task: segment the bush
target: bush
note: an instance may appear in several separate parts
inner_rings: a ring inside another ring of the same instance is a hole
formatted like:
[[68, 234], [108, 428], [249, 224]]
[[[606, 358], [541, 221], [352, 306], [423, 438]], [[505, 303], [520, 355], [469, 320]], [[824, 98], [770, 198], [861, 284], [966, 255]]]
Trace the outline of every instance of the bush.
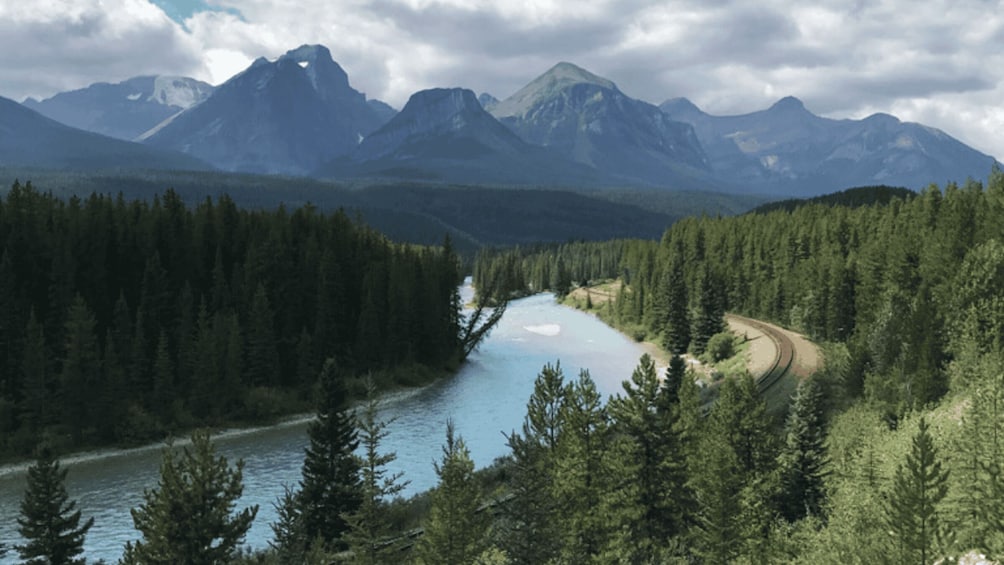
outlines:
[[706, 352], [708, 357], [712, 362], [716, 363], [729, 358], [735, 355], [735, 345], [734, 336], [729, 332], [722, 332], [712, 336], [708, 342]]

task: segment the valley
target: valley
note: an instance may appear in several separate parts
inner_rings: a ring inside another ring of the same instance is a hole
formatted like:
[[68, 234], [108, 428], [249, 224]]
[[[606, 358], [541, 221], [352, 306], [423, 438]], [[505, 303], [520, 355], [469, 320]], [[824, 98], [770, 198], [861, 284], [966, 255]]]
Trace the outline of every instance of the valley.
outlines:
[[[544, 563], [931, 563], [1004, 559], [1004, 408], [1004, 168], [996, 158], [963, 142], [998, 123], [992, 60], [972, 75], [910, 76], [903, 58], [866, 71], [871, 57], [918, 51], [862, 43], [853, 67], [828, 76], [830, 34], [857, 26], [848, 19], [728, 10], [753, 39], [747, 53], [716, 41], [733, 58], [711, 70], [691, 66], [698, 39], [659, 43], [659, 35], [719, 31], [709, 17], [633, 12], [601, 33], [590, 6], [578, 6], [583, 23], [527, 39], [528, 21], [474, 50], [467, 35], [491, 35], [513, 15], [472, 7], [461, 18], [450, 4], [334, 6], [347, 23], [319, 25], [301, 39], [269, 34], [249, 7], [194, 8], [181, 17], [139, 0], [189, 44], [160, 61], [108, 67], [97, 83], [35, 73], [46, 89], [7, 77], [22, 103], [0, 92], [0, 462], [0, 507], [18, 519], [0, 521], [0, 563], [20, 560], [253, 564], [312, 563], [514, 565]], [[418, 40], [414, 29], [431, 29], [469, 50], [437, 51]], [[226, 22], [225, 46], [202, 52], [205, 30]], [[384, 24], [395, 29], [382, 46], [361, 39]], [[160, 451], [160, 441], [192, 434], [180, 449]], [[966, 39], [998, 36], [989, 21], [971, 34]], [[921, 54], [962, 53], [941, 42]], [[945, 65], [919, 56], [925, 74]], [[589, 39], [589, 49], [554, 48]], [[544, 10], [533, 17], [550, 22], [561, 16]], [[71, 25], [100, 28], [107, 17]], [[22, 17], [0, 7], [1, 22]]]

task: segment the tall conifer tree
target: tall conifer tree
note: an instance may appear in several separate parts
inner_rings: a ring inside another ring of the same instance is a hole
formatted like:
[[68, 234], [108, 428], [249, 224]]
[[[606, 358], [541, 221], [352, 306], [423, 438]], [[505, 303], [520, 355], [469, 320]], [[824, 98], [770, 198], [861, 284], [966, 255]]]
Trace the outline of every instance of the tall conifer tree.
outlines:
[[480, 488], [474, 475], [474, 466], [463, 438], [455, 436], [453, 422], [448, 420], [442, 460], [434, 466], [440, 482], [431, 494], [432, 502], [424, 532], [417, 549], [419, 562], [425, 565], [465, 565], [474, 563], [476, 558], [487, 548], [487, 535], [491, 519], [490, 514], [477, 511], [481, 504]]
[[192, 436], [192, 444], [178, 455], [170, 445], [164, 450], [160, 479], [157, 488], [144, 492], [144, 503], [131, 511], [135, 527], [144, 536], [141, 540], [127, 543], [123, 562], [130, 565], [169, 564], [212, 565], [228, 562], [235, 554], [257, 514], [257, 505], [233, 513], [243, 490], [242, 473], [243, 461], [238, 461], [235, 468], [230, 467], [225, 457], [217, 457], [207, 431], [195, 431]]
[[917, 434], [912, 439], [911, 450], [904, 463], [900, 465], [894, 477], [886, 508], [886, 525], [893, 534], [893, 550], [899, 554], [901, 563], [927, 564], [938, 555], [939, 546], [943, 535], [940, 504], [948, 492], [948, 469], [943, 469], [926, 421], [923, 417], [919, 421]]
[[17, 520], [18, 530], [26, 543], [14, 547], [25, 563], [33, 565], [58, 565], [83, 564], [85, 560], [78, 557], [83, 551], [83, 545], [86, 533], [92, 526], [94, 521], [91, 517], [81, 525], [81, 510], [75, 510], [76, 502], [70, 500], [64, 485], [67, 473], [53, 457], [49, 448], [42, 447], [36, 462], [28, 469], [27, 486], [20, 508], [20, 516]]
[[343, 549], [347, 546], [341, 538], [349, 527], [344, 517], [357, 511], [362, 501], [359, 473], [359, 464], [354, 454], [359, 444], [354, 417], [349, 410], [348, 395], [345, 384], [345, 375], [340, 372], [334, 359], [327, 359], [319, 377], [319, 401], [316, 420], [308, 428], [309, 445], [306, 449], [299, 495], [300, 510], [304, 521], [304, 531], [309, 541], [319, 538], [336, 549]]

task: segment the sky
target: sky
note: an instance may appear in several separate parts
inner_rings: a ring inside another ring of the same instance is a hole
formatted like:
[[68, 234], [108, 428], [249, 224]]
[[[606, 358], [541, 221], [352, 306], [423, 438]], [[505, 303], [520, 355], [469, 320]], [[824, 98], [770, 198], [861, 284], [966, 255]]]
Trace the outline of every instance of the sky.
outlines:
[[561, 60], [571, 62], [614, 81], [625, 94], [656, 104], [674, 97], [686, 97], [711, 114], [722, 115], [757, 111], [788, 95], [799, 97], [811, 112], [833, 118], [861, 118], [878, 111], [937, 127], [981, 151], [1004, 158], [1004, 0], [757, 0], [235, 0], [0, 0], [0, 95], [20, 101], [29, 96], [41, 98], [97, 82], [116, 82], [143, 74], [180, 74], [219, 84], [261, 56], [272, 59], [301, 44], [327, 45], [355, 88], [400, 109], [412, 93], [425, 88], [459, 86], [505, 98]]

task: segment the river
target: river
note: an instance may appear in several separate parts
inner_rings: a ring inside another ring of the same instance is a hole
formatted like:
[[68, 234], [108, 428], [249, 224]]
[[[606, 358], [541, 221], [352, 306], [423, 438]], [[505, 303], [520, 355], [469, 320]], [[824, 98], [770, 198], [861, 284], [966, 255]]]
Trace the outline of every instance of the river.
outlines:
[[[398, 454], [390, 471], [401, 471], [410, 483], [403, 494], [410, 495], [436, 485], [433, 463], [439, 459], [445, 435], [445, 422], [452, 417], [458, 434], [463, 437], [478, 468], [507, 453], [504, 434], [521, 427], [534, 379], [544, 364], [560, 360], [566, 379], [575, 378], [581, 368], [588, 368], [603, 396], [619, 393], [621, 380], [628, 379], [644, 349], [589, 314], [557, 305], [552, 294], [541, 294], [512, 302], [498, 327], [455, 375], [420, 389], [390, 395], [382, 406], [381, 419], [393, 419], [382, 449]], [[125, 541], [138, 539], [128, 510], [141, 504], [143, 490], [155, 487], [159, 476], [160, 448], [155, 446], [111, 454], [94, 454], [63, 462], [69, 471], [65, 487], [86, 516], [96, 520], [84, 543], [88, 560], [104, 559], [112, 563], [120, 557]], [[276, 518], [273, 502], [283, 493], [283, 486], [297, 484], [306, 440], [304, 421], [268, 428], [226, 434], [215, 441], [219, 452], [230, 460], [244, 459], [244, 493], [239, 508], [256, 503], [260, 510], [245, 542], [253, 548], [265, 548], [272, 535], [269, 525]], [[0, 468], [0, 540], [10, 545], [19, 541], [15, 521], [24, 487], [24, 466]], [[14, 563], [16, 555], [10, 551], [2, 563]]]

